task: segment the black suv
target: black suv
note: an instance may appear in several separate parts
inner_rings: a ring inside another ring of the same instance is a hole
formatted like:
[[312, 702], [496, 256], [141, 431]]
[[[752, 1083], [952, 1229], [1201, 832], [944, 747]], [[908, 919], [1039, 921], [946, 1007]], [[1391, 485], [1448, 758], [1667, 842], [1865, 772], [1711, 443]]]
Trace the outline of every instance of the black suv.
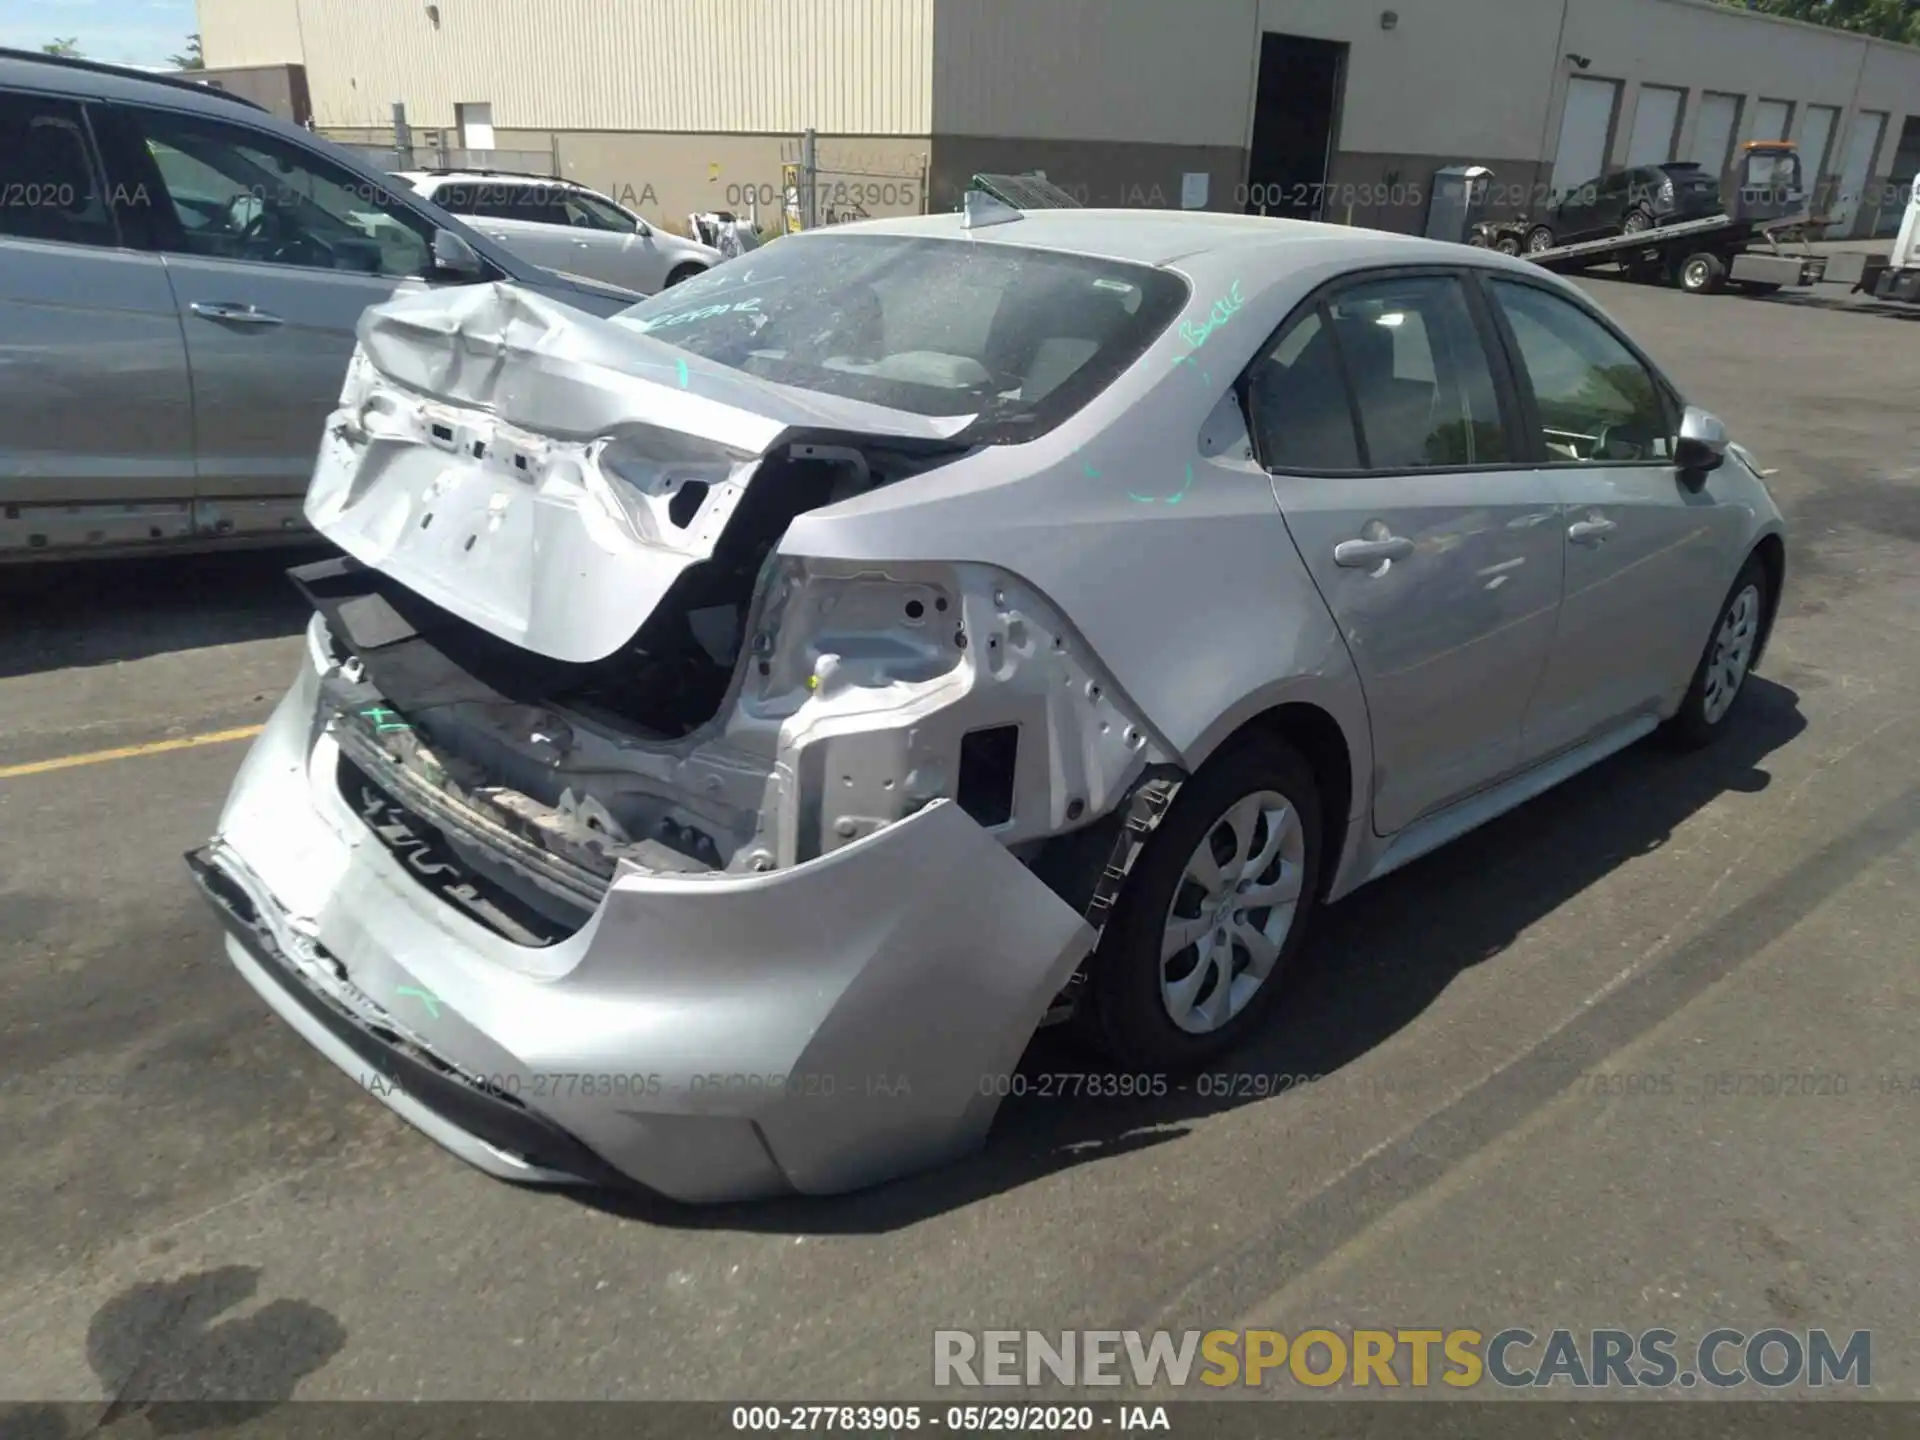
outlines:
[[1525, 247], [1530, 253], [1612, 235], [1636, 233], [1664, 225], [1720, 214], [1722, 203], [1719, 183], [1696, 162], [1674, 162], [1633, 167], [1578, 185], [1527, 228]]

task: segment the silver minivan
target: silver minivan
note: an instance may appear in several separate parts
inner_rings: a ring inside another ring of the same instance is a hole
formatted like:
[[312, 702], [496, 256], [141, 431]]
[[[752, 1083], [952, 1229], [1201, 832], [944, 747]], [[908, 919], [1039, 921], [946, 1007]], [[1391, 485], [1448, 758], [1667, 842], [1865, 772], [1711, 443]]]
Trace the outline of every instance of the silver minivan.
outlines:
[[300, 508], [326, 417], [337, 401], [361, 312], [403, 288], [515, 281], [580, 309], [611, 315], [639, 298], [618, 288], [548, 271], [517, 257], [339, 148], [238, 98], [193, 82], [133, 74], [110, 66], [0, 50], [0, 560], [273, 542], [308, 534]]

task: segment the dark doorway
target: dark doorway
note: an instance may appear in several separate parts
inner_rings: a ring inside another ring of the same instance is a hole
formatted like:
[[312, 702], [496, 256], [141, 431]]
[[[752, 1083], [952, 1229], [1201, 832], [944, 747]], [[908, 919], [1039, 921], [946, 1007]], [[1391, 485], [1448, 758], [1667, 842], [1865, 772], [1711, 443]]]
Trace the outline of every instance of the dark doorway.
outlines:
[[1342, 92], [1347, 44], [1265, 31], [1262, 36], [1246, 206], [1247, 212], [1297, 219], [1317, 219], [1326, 208], [1328, 171]]

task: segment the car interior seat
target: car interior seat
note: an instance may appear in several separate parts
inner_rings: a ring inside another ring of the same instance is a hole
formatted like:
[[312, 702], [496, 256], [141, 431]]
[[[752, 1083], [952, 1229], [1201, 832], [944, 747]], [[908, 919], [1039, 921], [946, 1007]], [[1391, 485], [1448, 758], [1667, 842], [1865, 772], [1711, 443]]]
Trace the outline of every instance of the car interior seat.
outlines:
[[1436, 386], [1429, 381], [1401, 379], [1396, 375], [1394, 333], [1372, 316], [1341, 316], [1334, 323], [1364, 426], [1371, 468], [1401, 468], [1430, 463], [1429, 440], [1432, 435]]

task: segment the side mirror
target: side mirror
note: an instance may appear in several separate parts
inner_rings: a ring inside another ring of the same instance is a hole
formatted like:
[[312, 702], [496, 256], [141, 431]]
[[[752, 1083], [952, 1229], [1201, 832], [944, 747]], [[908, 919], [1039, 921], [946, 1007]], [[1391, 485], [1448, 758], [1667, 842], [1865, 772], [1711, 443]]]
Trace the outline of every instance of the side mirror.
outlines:
[[484, 261], [465, 238], [450, 230], [440, 229], [435, 232], [432, 248], [432, 256], [436, 269], [442, 273], [468, 282], [485, 279], [487, 268]]
[[1725, 427], [1717, 417], [1696, 406], [1688, 406], [1683, 415], [1675, 451], [1675, 465], [1682, 478], [1698, 485], [1704, 477], [1724, 464], [1728, 443]]

